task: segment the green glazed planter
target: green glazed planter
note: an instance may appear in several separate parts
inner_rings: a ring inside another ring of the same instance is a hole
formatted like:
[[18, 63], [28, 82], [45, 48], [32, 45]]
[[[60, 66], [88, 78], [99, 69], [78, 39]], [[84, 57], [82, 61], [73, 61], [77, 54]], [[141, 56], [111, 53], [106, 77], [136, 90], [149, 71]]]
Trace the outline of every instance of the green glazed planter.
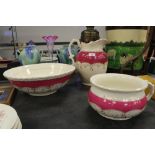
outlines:
[[[129, 27], [124, 27], [114, 26], [112, 27], [106, 27], [107, 40], [110, 41], [110, 44], [106, 45], [106, 52], [108, 53], [109, 61], [108, 68], [113, 69], [120, 69], [121, 65], [125, 63], [126, 61], [142, 52], [146, 39], [147, 29], [147, 27], [140, 27], [142, 26], [136, 27], [133, 26]], [[143, 65], [143, 58], [142, 56], [135, 62], [134, 66], [134, 70], [141, 70]], [[129, 67], [130, 70], [130, 64], [128, 67]]]

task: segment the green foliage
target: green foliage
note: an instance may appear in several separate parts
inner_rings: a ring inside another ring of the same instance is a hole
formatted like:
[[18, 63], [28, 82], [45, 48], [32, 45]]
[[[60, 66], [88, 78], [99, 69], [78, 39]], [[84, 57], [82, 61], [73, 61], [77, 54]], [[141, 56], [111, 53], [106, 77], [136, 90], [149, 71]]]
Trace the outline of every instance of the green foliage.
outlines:
[[[134, 56], [138, 55], [142, 50], [144, 46], [144, 43], [136, 43], [132, 41], [124, 43], [119, 43], [113, 42], [107, 45], [105, 51], [107, 52], [113, 50], [117, 51], [116, 52], [116, 55], [114, 59], [111, 57], [109, 57], [109, 62], [108, 66], [109, 68], [118, 69], [121, 67], [120, 62], [120, 57], [125, 56], [123, 55], [128, 56], [130, 55]], [[141, 57], [135, 62], [134, 69], [136, 70], [140, 70], [142, 68], [143, 62], [143, 58]]]
[[112, 42], [107, 46], [120, 46], [124, 47], [129, 46], [129, 47], [142, 46], [144, 45], [144, 42], [135, 42], [132, 40], [129, 42], [124, 42], [126, 43], [120, 42]]

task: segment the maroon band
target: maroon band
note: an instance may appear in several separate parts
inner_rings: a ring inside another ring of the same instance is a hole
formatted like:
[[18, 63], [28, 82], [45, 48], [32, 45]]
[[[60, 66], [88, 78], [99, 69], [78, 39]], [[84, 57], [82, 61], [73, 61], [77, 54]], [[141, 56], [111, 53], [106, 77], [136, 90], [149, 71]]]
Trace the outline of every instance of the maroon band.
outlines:
[[11, 81], [10, 80], [11, 84], [18, 86], [16, 87], [27, 87], [34, 88], [42, 86], [49, 86], [60, 83], [63, 83], [70, 79], [70, 76], [72, 75], [67, 76], [69, 75], [59, 78], [47, 80], [33, 81]]
[[119, 110], [125, 112], [126, 112], [137, 109], [143, 109], [146, 104], [147, 104], [147, 99], [145, 95], [142, 99], [134, 101], [114, 101], [102, 98], [97, 96], [92, 92], [90, 91], [88, 94], [88, 98], [89, 102], [90, 102], [97, 105], [98, 106], [102, 109], [105, 110]]
[[103, 64], [108, 61], [108, 58], [106, 53], [102, 51], [100, 52], [92, 52], [80, 51], [77, 56], [76, 59], [76, 61], [82, 62], [80, 63], [86, 62], [90, 64], [98, 63], [102, 63]]

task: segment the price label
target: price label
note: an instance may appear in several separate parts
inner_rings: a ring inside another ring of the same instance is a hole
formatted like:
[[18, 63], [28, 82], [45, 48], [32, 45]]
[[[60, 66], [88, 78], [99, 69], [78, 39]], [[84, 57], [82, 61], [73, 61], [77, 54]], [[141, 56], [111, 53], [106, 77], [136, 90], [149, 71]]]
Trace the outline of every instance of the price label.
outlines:
[[89, 53], [89, 56], [95, 56], [95, 53]]

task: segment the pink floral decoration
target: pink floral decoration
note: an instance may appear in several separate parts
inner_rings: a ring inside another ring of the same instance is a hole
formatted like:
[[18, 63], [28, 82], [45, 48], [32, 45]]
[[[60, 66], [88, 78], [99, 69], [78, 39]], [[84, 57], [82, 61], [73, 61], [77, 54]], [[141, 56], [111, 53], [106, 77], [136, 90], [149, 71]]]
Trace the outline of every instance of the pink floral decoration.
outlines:
[[59, 37], [55, 35], [51, 35], [49, 36], [43, 36], [42, 38], [48, 43], [56, 42], [54, 41]]

